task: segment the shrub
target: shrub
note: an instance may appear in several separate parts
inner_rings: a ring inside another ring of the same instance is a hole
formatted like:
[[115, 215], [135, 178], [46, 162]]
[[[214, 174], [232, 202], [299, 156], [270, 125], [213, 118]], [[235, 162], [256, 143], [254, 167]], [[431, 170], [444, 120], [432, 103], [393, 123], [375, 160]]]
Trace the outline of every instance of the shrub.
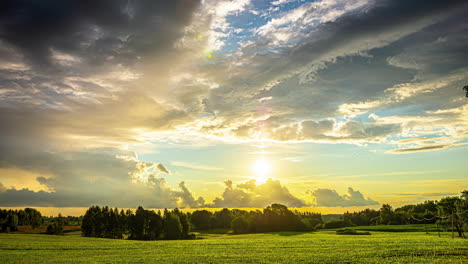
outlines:
[[328, 221], [321, 224], [321, 228], [326, 229], [340, 228], [345, 227], [351, 226], [351, 223], [347, 222], [349, 221], [342, 220], [330, 220], [332, 221]]
[[370, 232], [363, 232], [350, 229], [341, 229], [343, 230], [338, 230], [337, 229], [336, 234], [343, 235], [370, 235]]
[[231, 223], [231, 227], [235, 234], [236, 233], [247, 233], [249, 228], [249, 225], [246, 219], [242, 216], [237, 216], [239, 217], [234, 218]]

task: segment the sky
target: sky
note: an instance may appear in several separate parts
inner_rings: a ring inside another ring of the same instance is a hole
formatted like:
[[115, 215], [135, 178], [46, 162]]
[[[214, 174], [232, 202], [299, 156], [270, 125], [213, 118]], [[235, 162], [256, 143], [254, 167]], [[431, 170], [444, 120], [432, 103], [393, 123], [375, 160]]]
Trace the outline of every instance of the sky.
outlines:
[[3, 0], [0, 7], [0, 207], [74, 208], [95, 205], [130, 208], [141, 205], [150, 208], [207, 208], [238, 207], [261, 208], [273, 203], [327, 211], [333, 209], [378, 208], [388, 202], [395, 207], [456, 195], [468, 187], [466, 160], [468, 156], [468, 106], [463, 87], [468, 84], [468, 2], [459, 0], [306, 0], [182, 0], [172, 1], [140, 0], [61, 1], [57, 0], [27, 1]]

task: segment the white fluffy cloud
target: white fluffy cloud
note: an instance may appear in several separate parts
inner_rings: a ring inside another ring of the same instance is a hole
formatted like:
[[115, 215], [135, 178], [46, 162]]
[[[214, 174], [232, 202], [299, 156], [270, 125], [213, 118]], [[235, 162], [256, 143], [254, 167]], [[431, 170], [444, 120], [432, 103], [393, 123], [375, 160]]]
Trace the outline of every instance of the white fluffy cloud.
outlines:
[[210, 206], [217, 207], [228, 207], [232, 208], [241, 207], [253, 207], [262, 208], [273, 203], [278, 203], [293, 207], [301, 207], [306, 205], [304, 201], [292, 195], [287, 188], [278, 181], [269, 179], [263, 184], [256, 185], [255, 180], [248, 181], [234, 186], [231, 180], [225, 181], [226, 187], [221, 197], [216, 198]]
[[350, 186], [348, 189], [348, 194], [340, 195], [335, 190], [327, 189], [319, 189], [309, 192], [316, 201], [316, 206], [332, 207], [339, 206], [343, 207], [358, 206], [364, 206], [379, 205], [379, 203], [369, 198], [366, 199], [361, 192], [353, 190]]

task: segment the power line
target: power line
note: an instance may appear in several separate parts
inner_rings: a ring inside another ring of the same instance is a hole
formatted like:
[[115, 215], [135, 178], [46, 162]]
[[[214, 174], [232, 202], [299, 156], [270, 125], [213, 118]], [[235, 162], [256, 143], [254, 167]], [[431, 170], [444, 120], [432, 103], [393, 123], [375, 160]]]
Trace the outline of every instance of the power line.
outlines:
[[456, 213], [455, 212], [450, 215], [446, 216], [443, 216], [435, 215], [431, 218], [426, 218], [424, 217], [420, 219], [416, 218], [412, 215], [411, 218], [417, 221], [430, 221], [436, 218], [445, 219], [452, 217], [456, 214], [457, 215], [461, 215], [467, 212], [468, 212], [468, 209], [462, 212]]

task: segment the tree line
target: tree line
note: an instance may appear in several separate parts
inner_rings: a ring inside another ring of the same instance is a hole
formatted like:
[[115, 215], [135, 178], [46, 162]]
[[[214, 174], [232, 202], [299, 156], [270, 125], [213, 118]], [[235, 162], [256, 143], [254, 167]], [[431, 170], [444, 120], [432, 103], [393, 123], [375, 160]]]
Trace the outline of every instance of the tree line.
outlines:
[[17, 231], [19, 226], [28, 225], [34, 229], [39, 227], [42, 223], [42, 217], [41, 213], [37, 210], [32, 208], [26, 208], [23, 210], [10, 210], [0, 209], [0, 224], [2, 232], [6, 232]]
[[307, 212], [301, 213], [290, 211], [286, 206], [279, 204], [273, 204], [262, 210], [250, 211], [235, 209], [230, 210], [226, 208], [216, 212], [212, 212], [205, 210], [197, 210], [192, 213], [185, 213], [178, 209], [158, 211], [147, 210], [140, 206], [136, 211], [114, 208], [93, 206], [88, 209], [83, 217], [81, 228], [83, 236], [120, 239], [124, 238], [138, 240], [175, 239], [194, 239], [195, 235], [190, 233], [192, 229], [199, 231], [219, 228], [230, 229], [235, 233], [250, 233], [284, 231], [313, 231], [316, 224], [322, 222], [320, 214]]
[[436, 224], [448, 230], [452, 228], [462, 237], [468, 228], [468, 190], [464, 190], [459, 197], [446, 197], [436, 201], [426, 201], [422, 203], [411, 205], [407, 205], [394, 209], [388, 204], [383, 204], [379, 210], [370, 209], [354, 212], [347, 212], [339, 216], [335, 220], [323, 221], [321, 213], [292, 211], [282, 204], [273, 204], [261, 210], [250, 211], [225, 208], [219, 211], [197, 210], [193, 212], [183, 212], [179, 209], [158, 211], [146, 210], [140, 206], [134, 211], [115, 208], [92, 206], [87, 210], [84, 216], [76, 217], [64, 217], [60, 215], [56, 217], [42, 217], [39, 211], [28, 207], [23, 210], [0, 210], [0, 224], [2, 232], [16, 231], [20, 225], [30, 225], [33, 229], [46, 224], [48, 234], [62, 234], [64, 225], [81, 225], [82, 236], [121, 239], [125, 238], [139, 240], [174, 239], [191, 239], [195, 237], [190, 230], [198, 231], [218, 229], [229, 229], [236, 233], [255, 233], [285, 231], [312, 231], [318, 229], [325, 229], [355, 226], [380, 225], [400, 225], [421, 223], [428, 224]]
[[383, 204], [379, 210], [367, 209], [356, 212], [347, 212], [342, 215], [340, 219], [328, 221], [317, 225], [316, 228], [337, 228], [355, 226], [380, 225], [391, 225], [422, 224], [435, 224], [439, 225], [447, 230], [453, 227], [459, 236], [464, 236], [464, 231], [468, 230], [468, 189], [462, 192], [460, 197], [455, 196], [442, 198], [438, 201], [426, 201], [422, 203], [411, 205], [407, 205], [394, 209], [388, 204]]
[[97, 237], [121, 239], [125, 237], [129, 239], [140, 240], [173, 239], [187, 239], [194, 238], [194, 235], [190, 234], [191, 226], [189, 219], [190, 215], [177, 209], [170, 211], [166, 209], [161, 214], [161, 211], [156, 212], [152, 210], [147, 210], [142, 207], [138, 207], [135, 213], [131, 210], [126, 210], [115, 208], [93, 206], [88, 209], [83, 217], [81, 228], [83, 236], [92, 237]]
[[282, 231], [310, 231], [314, 230], [314, 226], [322, 222], [321, 215], [318, 213], [290, 211], [286, 206], [279, 204], [273, 204], [261, 210], [248, 211], [237, 209], [230, 210], [226, 208], [214, 213], [206, 210], [200, 210], [194, 211], [191, 215], [191, 222], [196, 230], [208, 230], [218, 228], [229, 228], [235, 233], [256, 233]]

